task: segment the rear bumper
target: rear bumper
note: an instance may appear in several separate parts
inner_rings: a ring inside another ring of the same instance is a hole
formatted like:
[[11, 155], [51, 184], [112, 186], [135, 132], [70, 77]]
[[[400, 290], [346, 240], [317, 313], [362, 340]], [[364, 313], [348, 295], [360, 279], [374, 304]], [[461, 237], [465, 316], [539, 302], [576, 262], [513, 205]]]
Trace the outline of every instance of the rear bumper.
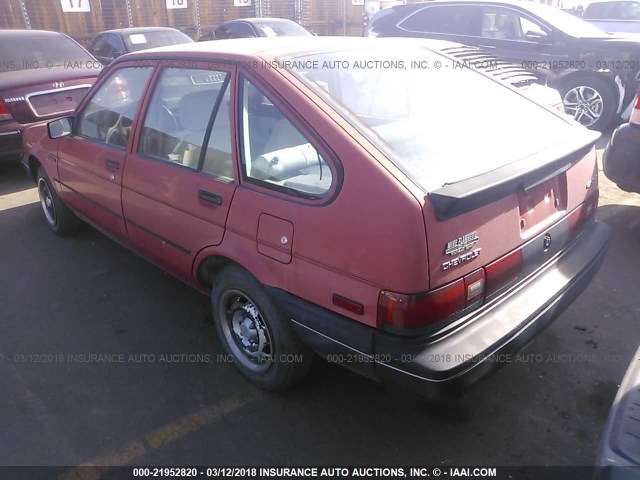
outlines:
[[442, 401], [452, 397], [501, 366], [512, 361], [510, 355], [518, 351], [565, 309], [586, 287], [597, 272], [604, 258], [610, 237], [610, 227], [594, 221], [577, 238], [558, 255], [516, 287], [473, 313], [471, 318], [447, 336], [436, 340], [431, 337], [401, 337], [376, 329], [370, 328], [275, 289], [273, 293], [287, 313], [296, 332], [302, 340], [332, 361], [389, 385], [397, 386], [434, 401]]
[[500, 366], [514, 361], [513, 355], [525, 346], [567, 307], [571, 304], [590, 282], [602, 264], [610, 238], [610, 227], [595, 221], [576, 241], [529, 279], [504, 296], [487, 305], [461, 328], [440, 341], [427, 344], [401, 338], [377, 335], [376, 352], [380, 357], [382, 353], [390, 353], [395, 361], [376, 364], [379, 378], [436, 400], [449, 397], [468, 387]]
[[640, 193], [640, 126], [627, 123], [620, 126], [613, 133], [610, 141], [605, 150], [603, 157], [603, 168], [606, 176], [625, 190], [634, 191]]

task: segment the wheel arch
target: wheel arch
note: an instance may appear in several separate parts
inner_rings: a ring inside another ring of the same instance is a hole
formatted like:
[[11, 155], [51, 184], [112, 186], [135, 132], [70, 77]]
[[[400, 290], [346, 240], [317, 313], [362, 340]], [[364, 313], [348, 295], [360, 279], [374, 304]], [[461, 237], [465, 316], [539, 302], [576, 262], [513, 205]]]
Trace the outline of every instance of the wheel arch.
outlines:
[[38, 168], [42, 166], [42, 162], [34, 155], [33, 154], [29, 154], [27, 162], [27, 166], [29, 171], [32, 178], [32, 179], [36, 180]]
[[264, 285], [277, 285], [278, 283], [273, 271], [269, 270], [263, 262], [252, 262], [253, 268], [249, 268], [246, 262], [239, 259], [252, 260], [255, 256], [240, 252], [222, 252], [219, 247], [208, 247], [199, 252], [195, 259], [193, 266], [193, 276], [199, 286], [207, 291], [210, 291], [214, 283], [216, 276], [224, 269], [230, 266], [236, 266], [242, 269], [252, 276], [259, 282]]

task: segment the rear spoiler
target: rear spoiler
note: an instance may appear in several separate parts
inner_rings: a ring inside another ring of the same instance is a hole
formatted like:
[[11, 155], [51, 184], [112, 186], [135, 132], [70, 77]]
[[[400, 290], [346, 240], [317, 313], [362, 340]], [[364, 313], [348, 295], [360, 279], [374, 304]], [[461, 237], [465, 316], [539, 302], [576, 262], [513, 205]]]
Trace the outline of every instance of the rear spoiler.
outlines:
[[427, 195], [434, 207], [438, 220], [445, 220], [455, 217], [496, 201], [518, 191], [527, 190], [567, 170], [585, 156], [594, 146], [601, 133], [585, 130], [577, 139], [575, 135], [569, 140], [520, 160], [483, 174], [443, 186]]

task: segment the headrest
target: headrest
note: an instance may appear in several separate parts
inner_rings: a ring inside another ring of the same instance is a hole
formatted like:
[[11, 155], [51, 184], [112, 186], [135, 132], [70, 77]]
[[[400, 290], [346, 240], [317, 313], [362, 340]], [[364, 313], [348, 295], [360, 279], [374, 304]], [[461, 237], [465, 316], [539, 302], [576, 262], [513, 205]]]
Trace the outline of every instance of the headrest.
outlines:
[[219, 92], [218, 90], [207, 90], [192, 93], [185, 95], [180, 101], [179, 108], [180, 122], [183, 129], [191, 131], [205, 131], [212, 112], [214, 104]]

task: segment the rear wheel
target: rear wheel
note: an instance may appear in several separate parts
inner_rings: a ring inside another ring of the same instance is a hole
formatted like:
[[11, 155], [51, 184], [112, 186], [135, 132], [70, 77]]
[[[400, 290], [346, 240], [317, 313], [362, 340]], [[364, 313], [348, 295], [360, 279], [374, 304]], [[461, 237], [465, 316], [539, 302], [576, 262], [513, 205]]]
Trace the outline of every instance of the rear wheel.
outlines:
[[586, 127], [596, 130], [603, 130], [614, 120], [617, 108], [616, 99], [612, 86], [601, 78], [593, 77], [581, 77], [568, 80], [561, 88], [561, 92], [565, 111], [577, 121]]
[[43, 168], [39, 167], [37, 173], [36, 181], [41, 205], [47, 225], [53, 232], [61, 236], [65, 236], [73, 234], [77, 232], [81, 226], [81, 221], [64, 203], [58, 196], [52, 185], [48, 176]]
[[211, 292], [211, 297], [214, 322], [220, 339], [226, 351], [233, 356], [235, 365], [246, 378], [259, 387], [269, 390], [284, 390], [298, 381], [309, 371], [314, 353], [297, 338], [286, 319], [278, 309], [269, 295], [259, 282], [246, 271], [236, 266], [231, 266], [220, 272]]

